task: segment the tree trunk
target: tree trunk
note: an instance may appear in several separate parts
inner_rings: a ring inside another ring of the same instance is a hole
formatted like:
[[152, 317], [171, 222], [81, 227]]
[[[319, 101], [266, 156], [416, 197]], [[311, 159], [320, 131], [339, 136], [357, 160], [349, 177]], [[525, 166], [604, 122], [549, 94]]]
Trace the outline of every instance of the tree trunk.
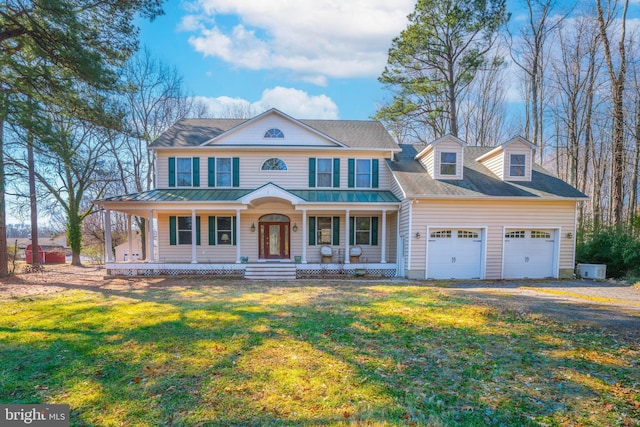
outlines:
[[637, 216], [637, 212], [638, 178], [640, 163], [640, 105], [636, 105], [636, 119], [634, 133], [634, 150], [633, 165], [631, 189], [629, 204], [629, 217], [631, 219]]
[[146, 221], [144, 218], [140, 217], [136, 217], [136, 222], [140, 231], [141, 253], [141, 258], [145, 260], [147, 260], [146, 230]]
[[4, 111], [0, 104], [0, 277], [6, 277], [9, 275], [8, 264], [8, 257], [6, 231], [6, 212], [5, 189], [4, 155], [3, 139], [4, 119]]
[[40, 264], [39, 255], [38, 223], [37, 203], [35, 177], [35, 169], [33, 143], [33, 136], [30, 131], [28, 131], [27, 151], [29, 191], [30, 199], [31, 229], [32, 265], [36, 266]]
[[67, 222], [67, 236], [68, 242], [72, 251], [72, 265], [77, 266], [82, 266], [80, 257], [82, 242], [82, 234], [81, 229], [82, 225], [82, 221], [79, 216], [77, 207], [73, 204], [70, 203]]

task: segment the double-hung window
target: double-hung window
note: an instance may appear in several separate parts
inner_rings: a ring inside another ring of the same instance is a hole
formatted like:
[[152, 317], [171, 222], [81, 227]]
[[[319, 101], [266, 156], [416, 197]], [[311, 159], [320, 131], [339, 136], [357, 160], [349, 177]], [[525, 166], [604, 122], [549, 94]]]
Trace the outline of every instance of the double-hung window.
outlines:
[[371, 188], [371, 160], [367, 159], [356, 159], [356, 188]]
[[322, 159], [318, 158], [320, 159], [316, 159], [317, 163], [316, 172], [316, 187], [333, 187], [332, 177], [333, 179], [333, 159]]
[[440, 152], [440, 175], [452, 175], [450, 176], [456, 175], [457, 165], [457, 154], [454, 152]]
[[333, 232], [332, 223], [332, 217], [317, 217], [317, 244], [323, 244], [332, 245], [332, 236]]
[[371, 245], [371, 217], [355, 217], [355, 245]]
[[188, 216], [183, 217], [179, 216], [177, 219], [177, 229], [178, 245], [192, 245], [192, 217]]
[[176, 158], [176, 181], [178, 187], [188, 187], [192, 186], [192, 158]]
[[232, 229], [232, 216], [217, 216], [216, 220], [217, 245], [231, 245], [232, 243], [233, 230]]
[[216, 187], [232, 187], [233, 168], [232, 163], [232, 158], [216, 158]]
[[510, 154], [510, 177], [525, 177], [525, 169], [526, 154]]

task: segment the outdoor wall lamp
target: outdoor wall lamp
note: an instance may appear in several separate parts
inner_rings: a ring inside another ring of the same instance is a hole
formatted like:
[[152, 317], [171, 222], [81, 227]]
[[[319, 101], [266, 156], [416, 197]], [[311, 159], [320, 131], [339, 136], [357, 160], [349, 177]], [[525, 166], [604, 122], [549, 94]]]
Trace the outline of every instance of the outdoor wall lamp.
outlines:
[[250, 231], [253, 232], [255, 232], [256, 228], [254, 223], [253, 222], [250, 228]]
[[293, 232], [297, 232], [298, 230], [297, 224], [295, 222], [292, 228]]
[[420, 239], [421, 237], [421, 236], [420, 232], [416, 232], [415, 237], [417, 238], [415, 239]]
[[574, 236], [573, 235], [570, 231], [569, 233], [567, 233], [566, 237], [568, 238], [566, 239], [570, 239]]

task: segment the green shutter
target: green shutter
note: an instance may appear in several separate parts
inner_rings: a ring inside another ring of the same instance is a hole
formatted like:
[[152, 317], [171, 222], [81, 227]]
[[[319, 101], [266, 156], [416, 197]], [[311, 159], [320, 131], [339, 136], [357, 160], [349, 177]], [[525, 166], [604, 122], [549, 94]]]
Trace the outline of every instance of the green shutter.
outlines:
[[192, 161], [193, 165], [192, 171], [193, 179], [193, 187], [199, 187], [200, 185], [200, 161], [199, 157], [193, 157]]
[[372, 217], [371, 220], [371, 245], [376, 246], [378, 245], [378, 217]]
[[239, 162], [240, 164], [240, 160], [238, 157], [234, 157], [232, 160], [233, 169], [232, 167], [233, 175], [233, 187], [238, 187], [240, 186], [239, 181], [240, 183], [240, 167]]
[[340, 186], [340, 159], [338, 158], [334, 158], [333, 161], [333, 187], [335, 188], [339, 188]]
[[209, 245], [215, 245], [216, 243], [215, 237], [216, 235], [216, 224], [215, 226], [216, 217], [214, 216], [209, 216], [208, 219], [208, 237]]
[[348, 188], [354, 188], [355, 186], [355, 159], [348, 159]]
[[354, 245], [355, 239], [355, 217], [351, 217], [349, 218], [350, 222], [350, 230], [349, 243], [350, 245]]
[[372, 188], [378, 188], [379, 186], [379, 160], [377, 159], [373, 159], [372, 162]]
[[332, 244], [335, 245], [339, 245], [340, 243], [340, 217], [335, 216], [337, 217], [333, 217], [333, 225], [332, 223], [333, 229], [333, 240]]
[[211, 157], [209, 158], [208, 159], [208, 186], [211, 187], [215, 187], [215, 158]]
[[197, 216], [196, 219], [196, 245], [201, 245], [201, 225], [200, 216]]
[[316, 159], [314, 158], [309, 158], [309, 174], [308, 178], [309, 188], [315, 188], [316, 186]]
[[233, 216], [232, 219], [232, 245], [236, 245], [236, 239], [237, 221], [236, 216]]
[[175, 245], [177, 244], [176, 239], [176, 231], [177, 233], [176, 226], [176, 217], [174, 216], [170, 216], [169, 219], [169, 228], [170, 228], [169, 232], [170, 236], [169, 235], [170, 241], [170, 245]]
[[308, 219], [309, 226], [308, 245], [312, 246], [316, 245], [316, 218], [312, 216], [311, 215]]
[[169, 187], [175, 187], [175, 158], [171, 156], [168, 160], [169, 179], [168, 183]]

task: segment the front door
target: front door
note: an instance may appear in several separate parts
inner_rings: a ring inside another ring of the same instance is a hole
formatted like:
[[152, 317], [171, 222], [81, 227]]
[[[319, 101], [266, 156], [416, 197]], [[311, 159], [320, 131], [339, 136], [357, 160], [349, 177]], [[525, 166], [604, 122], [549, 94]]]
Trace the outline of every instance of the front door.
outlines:
[[260, 259], [290, 259], [289, 248], [289, 229], [290, 223], [287, 221], [282, 221], [274, 222], [261, 220], [259, 223], [259, 255]]

